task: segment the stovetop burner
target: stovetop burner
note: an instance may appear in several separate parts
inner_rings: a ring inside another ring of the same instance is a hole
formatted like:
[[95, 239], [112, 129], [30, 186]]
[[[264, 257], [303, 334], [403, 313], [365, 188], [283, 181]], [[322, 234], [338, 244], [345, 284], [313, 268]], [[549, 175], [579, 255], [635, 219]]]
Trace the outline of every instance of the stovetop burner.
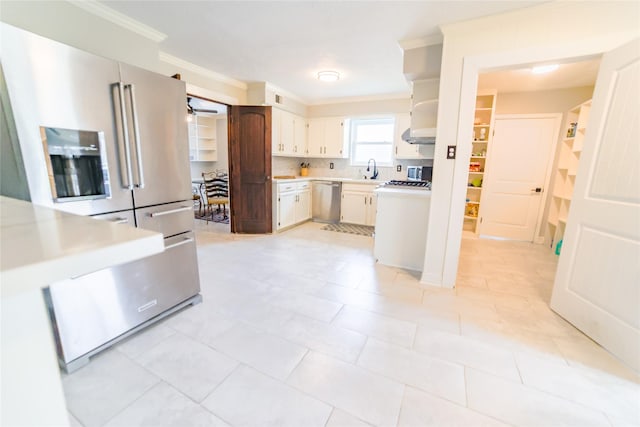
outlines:
[[385, 187], [393, 187], [393, 186], [413, 188], [420, 189], [426, 189], [431, 190], [431, 181], [410, 181], [392, 180], [385, 183]]

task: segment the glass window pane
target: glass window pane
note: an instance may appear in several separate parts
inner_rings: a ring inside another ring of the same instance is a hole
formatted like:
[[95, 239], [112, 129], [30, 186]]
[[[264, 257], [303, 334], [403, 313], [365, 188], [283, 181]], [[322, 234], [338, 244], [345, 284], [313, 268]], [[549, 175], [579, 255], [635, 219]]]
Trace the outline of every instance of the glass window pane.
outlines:
[[369, 159], [374, 158], [378, 164], [391, 163], [392, 157], [392, 145], [370, 145], [360, 144], [356, 146], [354, 154], [354, 162], [359, 163], [366, 163]]
[[361, 142], [391, 142], [393, 139], [393, 123], [371, 123], [369, 124], [363, 124], [357, 125], [356, 134], [356, 141]]

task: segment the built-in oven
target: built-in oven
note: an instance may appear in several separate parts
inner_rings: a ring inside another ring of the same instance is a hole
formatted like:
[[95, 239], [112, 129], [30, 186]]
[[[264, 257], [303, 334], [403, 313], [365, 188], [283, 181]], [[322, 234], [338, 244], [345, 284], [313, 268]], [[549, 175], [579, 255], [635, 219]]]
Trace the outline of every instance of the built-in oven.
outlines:
[[103, 132], [47, 127], [41, 127], [41, 136], [44, 149], [49, 180], [54, 202], [60, 202], [109, 198], [111, 193]]
[[432, 181], [433, 166], [407, 166], [407, 179], [411, 181]]

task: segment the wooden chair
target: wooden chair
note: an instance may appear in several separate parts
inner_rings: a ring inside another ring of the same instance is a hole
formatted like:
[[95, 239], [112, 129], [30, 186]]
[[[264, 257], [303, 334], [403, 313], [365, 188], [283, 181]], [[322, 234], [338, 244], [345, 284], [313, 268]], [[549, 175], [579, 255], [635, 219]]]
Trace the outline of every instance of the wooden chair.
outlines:
[[213, 222], [214, 208], [217, 204], [217, 210], [218, 214], [222, 209], [223, 218], [228, 218], [227, 213], [227, 206], [229, 203], [229, 180], [227, 172], [204, 172], [202, 173], [205, 189], [206, 198], [205, 213], [208, 222], [208, 215], [211, 214], [211, 219]]

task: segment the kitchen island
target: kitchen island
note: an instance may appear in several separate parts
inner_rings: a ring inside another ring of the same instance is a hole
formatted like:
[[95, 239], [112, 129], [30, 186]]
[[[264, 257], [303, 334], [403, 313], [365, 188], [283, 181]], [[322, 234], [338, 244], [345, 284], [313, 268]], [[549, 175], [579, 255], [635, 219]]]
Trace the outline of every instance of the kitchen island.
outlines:
[[79, 276], [162, 252], [164, 247], [162, 234], [67, 213], [22, 201], [0, 196], [0, 285], [1, 315], [1, 414], [0, 425], [69, 425], [51, 327], [41, 289], [53, 282]]
[[385, 265], [419, 271], [423, 270], [431, 195], [431, 190], [383, 187], [375, 190], [377, 198], [376, 229], [374, 247], [374, 256], [379, 263]]

